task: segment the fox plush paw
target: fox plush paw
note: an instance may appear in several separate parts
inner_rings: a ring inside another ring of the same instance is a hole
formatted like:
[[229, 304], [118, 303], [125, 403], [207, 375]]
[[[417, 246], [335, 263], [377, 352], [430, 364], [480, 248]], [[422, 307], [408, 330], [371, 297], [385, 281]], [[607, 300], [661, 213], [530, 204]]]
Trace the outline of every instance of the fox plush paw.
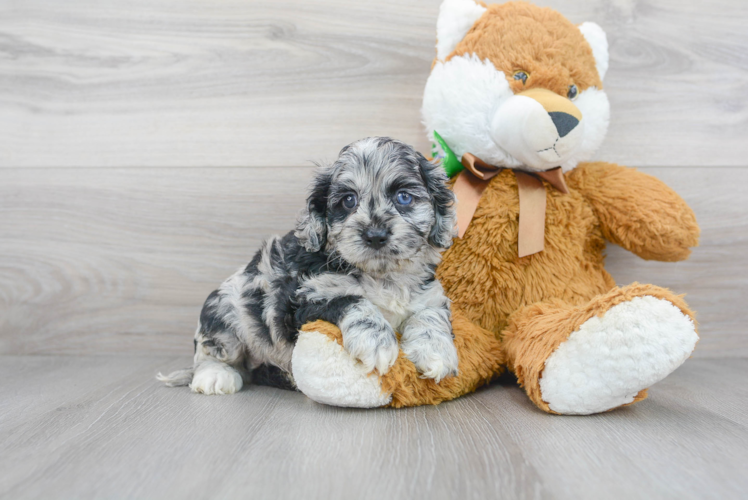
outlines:
[[542, 397], [553, 411], [562, 414], [589, 414], [601, 412], [631, 403], [640, 392], [663, 379], [683, 363], [691, 354], [698, 339], [693, 321], [678, 308], [667, 300], [650, 296], [641, 296], [614, 306], [601, 317], [595, 316], [583, 323], [547, 360], [540, 383]]
[[335, 406], [365, 408], [377, 407], [387, 405], [392, 399], [391, 395], [384, 392], [378, 375], [346, 351], [342, 345], [342, 335], [336, 326], [320, 321], [313, 324], [315, 328], [300, 330], [292, 358], [293, 377], [298, 389], [310, 398], [317, 402]]

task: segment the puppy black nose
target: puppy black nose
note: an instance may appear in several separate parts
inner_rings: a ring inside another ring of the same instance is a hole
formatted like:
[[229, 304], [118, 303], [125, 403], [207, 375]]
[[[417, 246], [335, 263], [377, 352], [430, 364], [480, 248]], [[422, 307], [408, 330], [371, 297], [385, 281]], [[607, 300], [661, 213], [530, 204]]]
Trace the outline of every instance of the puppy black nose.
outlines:
[[575, 117], [570, 114], [563, 112], [550, 112], [549, 114], [558, 132], [560, 137], [564, 137], [570, 132], [579, 124], [579, 120]]
[[388, 232], [386, 229], [374, 227], [369, 227], [371, 228], [366, 229], [363, 235], [363, 238], [367, 246], [374, 249], [379, 249], [383, 247], [386, 243], [388, 239]]

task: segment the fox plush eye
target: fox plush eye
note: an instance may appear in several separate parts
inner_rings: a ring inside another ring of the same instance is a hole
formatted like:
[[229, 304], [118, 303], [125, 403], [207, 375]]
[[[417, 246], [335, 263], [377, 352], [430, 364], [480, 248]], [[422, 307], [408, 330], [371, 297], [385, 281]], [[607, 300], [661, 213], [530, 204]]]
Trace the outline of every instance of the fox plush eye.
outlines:
[[578, 89], [576, 85], [572, 84], [573, 85], [570, 85], [567, 93], [567, 97], [572, 100], [576, 98], [578, 94]]
[[352, 193], [350, 193], [343, 197], [342, 202], [343, 207], [348, 210], [353, 210], [357, 205], [358, 200], [356, 195]]
[[412, 203], [413, 199], [412, 195], [409, 193], [405, 191], [399, 191], [396, 196], [397, 203], [401, 205], [409, 205]]
[[516, 80], [521, 80], [525, 85], [528, 78], [528, 74], [526, 72], [522, 71], [518, 71], [514, 73], [513, 78]]

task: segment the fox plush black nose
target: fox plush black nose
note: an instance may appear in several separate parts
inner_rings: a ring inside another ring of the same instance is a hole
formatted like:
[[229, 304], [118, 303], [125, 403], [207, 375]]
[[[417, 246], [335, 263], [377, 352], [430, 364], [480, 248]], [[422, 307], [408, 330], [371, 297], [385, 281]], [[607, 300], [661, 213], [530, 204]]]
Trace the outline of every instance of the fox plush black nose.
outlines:
[[563, 112], [549, 112], [552, 121], [557, 130], [560, 137], [564, 137], [570, 132], [579, 124], [579, 120], [570, 114]]
[[388, 239], [388, 232], [386, 229], [375, 227], [371, 227], [366, 229], [363, 235], [364, 241], [368, 247], [375, 249], [379, 249], [383, 247], [386, 243]]

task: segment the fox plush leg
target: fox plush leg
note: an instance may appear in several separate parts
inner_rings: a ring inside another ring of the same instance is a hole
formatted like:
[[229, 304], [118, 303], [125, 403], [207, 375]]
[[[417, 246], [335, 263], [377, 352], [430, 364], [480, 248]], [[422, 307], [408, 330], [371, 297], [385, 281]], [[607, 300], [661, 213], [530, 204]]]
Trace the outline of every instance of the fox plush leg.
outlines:
[[513, 314], [502, 338], [508, 365], [533, 402], [544, 411], [561, 414], [594, 414], [645, 399], [647, 388], [666, 377], [690, 356], [698, 339], [693, 314], [681, 297], [659, 286], [635, 284], [615, 289], [580, 306], [572, 306], [560, 301], [540, 303], [525, 307]]
[[460, 311], [453, 311], [452, 323], [459, 360], [459, 372], [457, 376], [445, 378], [437, 384], [434, 380], [421, 378], [414, 365], [401, 350], [395, 365], [382, 377], [376, 372], [366, 373], [362, 365], [343, 349], [341, 331], [332, 324], [322, 321], [311, 322], [303, 327], [294, 349], [292, 361], [293, 377], [298, 388], [309, 397], [318, 402], [338, 406], [360, 407], [364, 408], [381, 406], [400, 407], [440, 403], [473, 391], [479, 386], [488, 382], [500, 374], [504, 362], [500, 346], [494, 334], [468, 321]]

